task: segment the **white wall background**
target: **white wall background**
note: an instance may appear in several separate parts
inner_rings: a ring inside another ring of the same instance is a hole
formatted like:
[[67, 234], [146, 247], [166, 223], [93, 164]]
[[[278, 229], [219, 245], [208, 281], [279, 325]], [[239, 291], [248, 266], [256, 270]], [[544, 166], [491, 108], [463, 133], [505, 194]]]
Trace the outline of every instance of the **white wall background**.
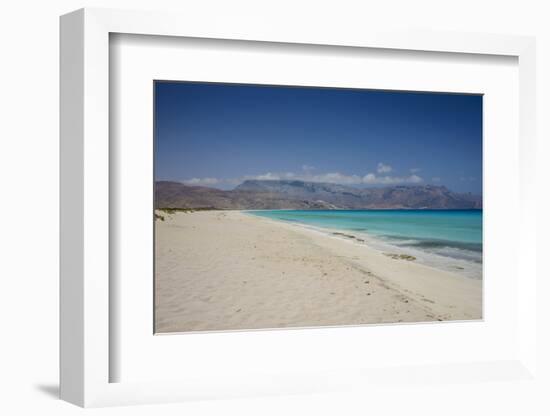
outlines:
[[[532, 0], [514, 1], [499, 0], [329, 1], [247, 1], [91, 0], [86, 1], [52, 0], [5, 0], [0, 9], [1, 52], [0, 73], [0, 176], [2, 196], [0, 207], [0, 412], [7, 415], [28, 414], [49, 414], [64, 415], [80, 413], [81, 409], [57, 400], [58, 336], [58, 140], [58, 16], [83, 6], [142, 9], [179, 10], [206, 19], [213, 13], [232, 18], [236, 13], [278, 20], [302, 22], [306, 31], [309, 24], [365, 26], [372, 22], [387, 22], [389, 26], [430, 28], [448, 30], [536, 35], [538, 43], [538, 91], [539, 165], [540, 215], [550, 212], [548, 156], [550, 145], [550, 33], [548, 2]], [[540, 311], [544, 318], [539, 322], [541, 375], [547, 384], [513, 384], [499, 383], [479, 385], [455, 384], [401, 389], [394, 386], [374, 396], [349, 392], [311, 396], [281, 397], [91, 410], [100, 415], [151, 414], [225, 415], [336, 414], [412, 415], [416, 414], [475, 415], [481, 414], [528, 415], [550, 414], [549, 392], [550, 310], [550, 284], [543, 280], [538, 287]], [[543, 244], [542, 234], [550, 232], [549, 220], [540, 218], [539, 241]], [[550, 270], [540, 257], [540, 275], [550, 277]]]

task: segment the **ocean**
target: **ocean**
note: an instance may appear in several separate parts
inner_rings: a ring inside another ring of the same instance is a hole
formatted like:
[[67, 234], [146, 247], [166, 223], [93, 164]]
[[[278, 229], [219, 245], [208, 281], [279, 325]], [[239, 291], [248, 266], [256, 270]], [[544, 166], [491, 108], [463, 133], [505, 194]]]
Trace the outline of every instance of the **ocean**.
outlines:
[[262, 210], [260, 211], [247, 211], [251, 214], [276, 220], [290, 222], [331, 234], [336, 231], [343, 231], [358, 238], [364, 239], [370, 246], [385, 252], [408, 254], [416, 257], [418, 262], [434, 267], [454, 272], [468, 277], [482, 279], [482, 210]]

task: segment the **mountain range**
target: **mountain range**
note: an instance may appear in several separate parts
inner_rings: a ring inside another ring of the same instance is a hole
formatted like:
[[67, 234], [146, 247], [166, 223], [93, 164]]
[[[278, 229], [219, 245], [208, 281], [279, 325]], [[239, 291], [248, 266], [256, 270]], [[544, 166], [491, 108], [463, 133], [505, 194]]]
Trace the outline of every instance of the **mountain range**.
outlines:
[[465, 193], [454, 193], [444, 186], [428, 185], [419, 185], [409, 186], [401, 185], [376, 188], [360, 188], [330, 183], [309, 182], [296, 180], [246, 180], [231, 191], [199, 186], [193, 186], [171, 181], [157, 181], [155, 185], [155, 208], [202, 208], [225, 209], [467, 209], [482, 208], [482, 196]]

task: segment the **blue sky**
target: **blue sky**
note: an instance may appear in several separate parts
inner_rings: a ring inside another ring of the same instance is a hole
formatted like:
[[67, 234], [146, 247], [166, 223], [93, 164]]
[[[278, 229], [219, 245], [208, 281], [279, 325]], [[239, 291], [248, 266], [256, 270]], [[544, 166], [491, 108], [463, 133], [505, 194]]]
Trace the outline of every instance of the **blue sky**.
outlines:
[[444, 185], [454, 191], [480, 194], [482, 189], [482, 97], [477, 95], [441, 94], [319, 88], [288, 87], [230, 84], [171, 82], [155, 82], [155, 180], [173, 180], [190, 184], [230, 189], [246, 179], [296, 179], [337, 183], [361, 187], [383, 186], [401, 184], [427, 184]]

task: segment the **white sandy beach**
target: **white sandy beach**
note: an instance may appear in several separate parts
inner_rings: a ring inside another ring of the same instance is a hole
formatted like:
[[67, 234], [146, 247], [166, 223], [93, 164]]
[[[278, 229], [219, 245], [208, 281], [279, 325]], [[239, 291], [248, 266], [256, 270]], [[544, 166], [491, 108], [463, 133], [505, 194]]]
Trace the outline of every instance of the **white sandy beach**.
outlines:
[[236, 211], [201, 211], [189, 213], [181, 212], [170, 214], [159, 212], [166, 220], [156, 220], [155, 324], [157, 333], [174, 332], [369, 324], [384, 323], [481, 319], [482, 312], [482, 282], [403, 259], [390, 257], [363, 242], [294, 225], [253, 216]]

